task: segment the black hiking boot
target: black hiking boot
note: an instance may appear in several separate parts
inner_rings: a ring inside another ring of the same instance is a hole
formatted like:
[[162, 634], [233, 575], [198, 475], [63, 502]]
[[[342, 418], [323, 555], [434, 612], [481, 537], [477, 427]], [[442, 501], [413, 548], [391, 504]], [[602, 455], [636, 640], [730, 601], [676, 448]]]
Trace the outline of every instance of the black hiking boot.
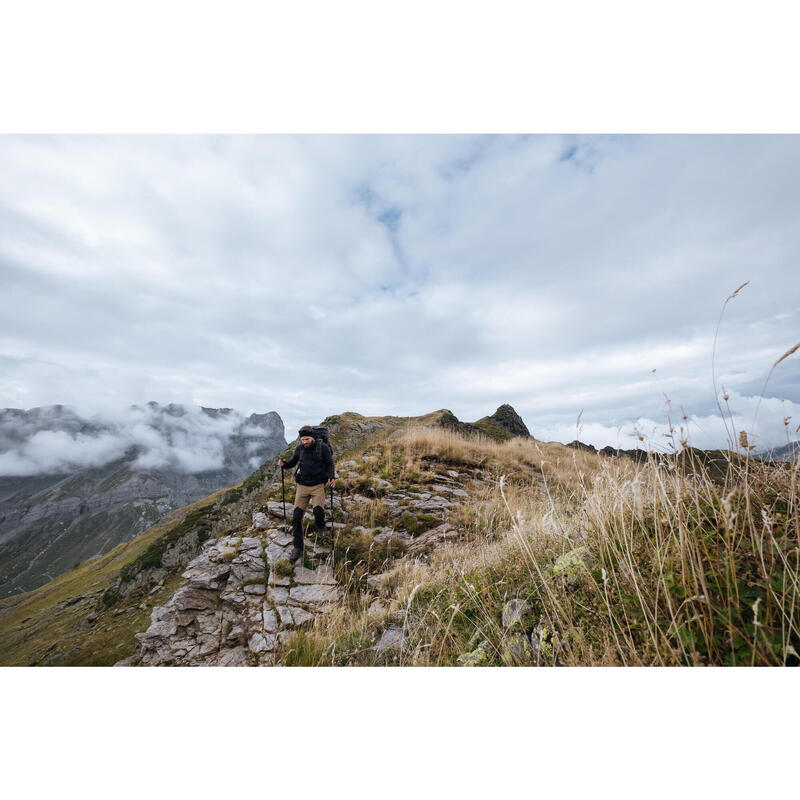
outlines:
[[292, 549], [287, 559], [293, 564], [299, 560], [303, 555], [303, 549], [299, 548], [295, 545]]
[[327, 546], [329, 542], [329, 538], [327, 534], [327, 529], [317, 530], [316, 543], [321, 546]]

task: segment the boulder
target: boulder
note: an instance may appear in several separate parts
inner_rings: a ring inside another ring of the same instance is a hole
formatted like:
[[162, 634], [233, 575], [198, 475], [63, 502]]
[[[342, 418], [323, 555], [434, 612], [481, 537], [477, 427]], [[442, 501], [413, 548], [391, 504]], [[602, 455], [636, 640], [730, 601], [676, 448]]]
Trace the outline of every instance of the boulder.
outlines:
[[252, 516], [252, 523], [254, 527], [259, 530], [267, 529], [269, 526], [269, 521], [267, 515], [262, 512], [254, 512]]
[[401, 627], [393, 625], [384, 630], [379, 641], [373, 648], [376, 653], [383, 653], [389, 651], [397, 651], [401, 650], [405, 642], [405, 638]]

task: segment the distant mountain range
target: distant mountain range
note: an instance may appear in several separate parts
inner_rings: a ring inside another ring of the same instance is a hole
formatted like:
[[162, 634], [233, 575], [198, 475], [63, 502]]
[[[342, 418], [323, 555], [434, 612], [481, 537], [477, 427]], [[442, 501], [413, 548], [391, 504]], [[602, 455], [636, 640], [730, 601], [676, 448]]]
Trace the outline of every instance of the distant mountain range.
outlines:
[[143, 407], [133, 406], [115, 417], [83, 417], [69, 407], [58, 405], [28, 409], [0, 409], [0, 597], [36, 588], [80, 562], [104, 554], [118, 544], [134, 538], [167, 513], [243, 480], [261, 464], [286, 449], [283, 423], [276, 411], [245, 417], [233, 410], [150, 403]]
[[797, 460], [800, 455], [800, 442], [794, 440], [779, 448], [774, 448], [760, 452], [758, 456], [761, 460], [778, 461], [792, 461]]

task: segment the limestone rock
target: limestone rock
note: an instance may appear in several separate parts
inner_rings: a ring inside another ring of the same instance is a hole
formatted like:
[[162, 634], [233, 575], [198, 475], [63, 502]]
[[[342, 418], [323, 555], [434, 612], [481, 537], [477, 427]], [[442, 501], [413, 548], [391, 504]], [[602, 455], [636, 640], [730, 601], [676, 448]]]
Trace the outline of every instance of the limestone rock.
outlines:
[[270, 607], [267, 603], [264, 603], [263, 608], [263, 630], [269, 633], [274, 633], [278, 631], [279, 627], [279, 623], [278, 616], [275, 610]]
[[296, 603], [304, 605], [321, 606], [328, 605], [337, 602], [341, 599], [343, 592], [342, 587], [328, 585], [314, 584], [309, 585], [301, 585], [291, 588], [289, 592], [290, 598]]
[[394, 651], [401, 650], [405, 642], [402, 627], [393, 625], [384, 630], [379, 641], [373, 648], [376, 653], [383, 653], [389, 651]]
[[249, 663], [246, 648], [242, 646], [225, 650], [220, 652], [217, 664], [224, 667], [229, 666], [244, 666]]
[[405, 531], [399, 531], [388, 528], [381, 530], [381, 533], [375, 535], [374, 542], [385, 544], [405, 550], [408, 548], [412, 541], [412, 537]]
[[308, 569], [302, 566], [298, 563], [294, 570], [294, 579], [297, 584], [328, 584], [332, 585], [338, 583], [330, 567], [326, 565], [322, 565], [313, 570]]
[[277, 637], [270, 634], [255, 633], [250, 638], [248, 642], [249, 650], [254, 653], [262, 653], [274, 649], [277, 645]]
[[440, 525], [425, 532], [416, 537], [409, 546], [408, 553], [414, 553], [421, 552], [431, 548], [443, 542], [457, 538], [459, 535], [459, 531], [454, 526], [447, 522]]

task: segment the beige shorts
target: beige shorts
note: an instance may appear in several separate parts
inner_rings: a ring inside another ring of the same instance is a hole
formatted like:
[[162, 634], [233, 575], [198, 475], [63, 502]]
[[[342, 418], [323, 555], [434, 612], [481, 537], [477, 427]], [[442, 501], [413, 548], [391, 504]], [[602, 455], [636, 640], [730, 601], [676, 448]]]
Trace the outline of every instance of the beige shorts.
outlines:
[[298, 484], [296, 486], [296, 493], [294, 503], [295, 507], [299, 507], [306, 511], [309, 499], [313, 500], [312, 506], [320, 506], [324, 508], [325, 504], [325, 483], [321, 483], [313, 486], [305, 486]]

